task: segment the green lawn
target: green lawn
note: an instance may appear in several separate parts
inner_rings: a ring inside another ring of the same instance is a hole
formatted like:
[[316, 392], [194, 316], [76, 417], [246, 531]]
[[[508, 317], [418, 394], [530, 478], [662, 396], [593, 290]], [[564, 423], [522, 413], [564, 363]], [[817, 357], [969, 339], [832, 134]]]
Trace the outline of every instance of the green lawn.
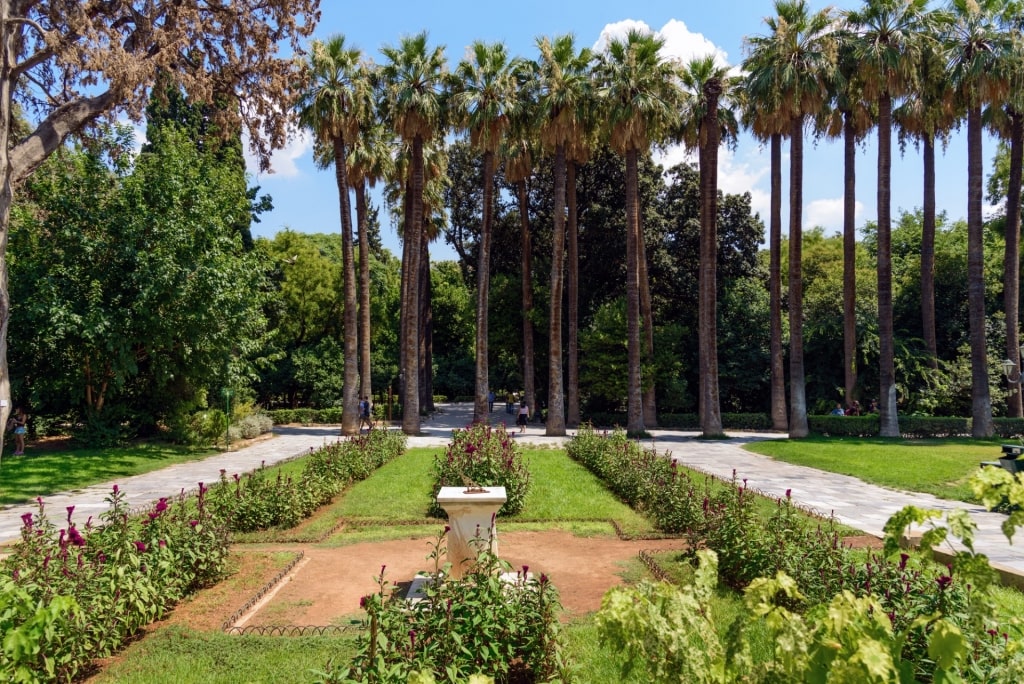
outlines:
[[967, 484], [982, 460], [996, 460], [1000, 453], [1000, 441], [959, 438], [914, 440], [875, 438], [829, 438], [817, 436], [799, 440], [767, 440], [746, 445], [748, 450], [790, 463], [853, 476], [870, 483], [903, 490], [928, 493], [945, 499], [976, 502]]
[[[581, 465], [573, 461], [560, 449], [526, 449], [523, 454], [531, 473], [531, 486], [522, 513], [508, 520], [616, 520], [628, 531], [650, 531], [650, 525], [644, 518], [616, 499], [600, 482]], [[416, 519], [425, 517], [431, 502], [434, 455], [440, 451], [435, 448], [415, 448], [376, 471], [370, 478], [355, 485], [346, 493], [339, 505], [343, 517], [373, 518], [385, 521]]]
[[49, 451], [21, 456], [5, 456], [0, 463], [0, 506], [22, 503], [58, 492], [77, 489], [99, 483], [161, 469], [179, 463], [200, 460], [217, 452], [208, 448], [202, 448], [146, 443], [126, 447]]

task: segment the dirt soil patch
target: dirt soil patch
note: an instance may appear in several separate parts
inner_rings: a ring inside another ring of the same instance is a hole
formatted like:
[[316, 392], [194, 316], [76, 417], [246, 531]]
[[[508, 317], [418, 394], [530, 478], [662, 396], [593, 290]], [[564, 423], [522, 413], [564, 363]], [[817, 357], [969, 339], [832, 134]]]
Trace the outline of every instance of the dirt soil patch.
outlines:
[[[305, 548], [305, 559], [269, 602], [245, 620], [245, 625], [343, 625], [360, 614], [359, 603], [362, 596], [376, 592], [382, 564], [388, 584], [410, 581], [418, 571], [433, 569], [433, 562], [427, 560], [433, 537], [356, 544], [335, 548]], [[577, 537], [566, 531], [517, 531], [499, 534], [499, 556], [517, 570], [526, 565], [534, 575], [547, 574], [558, 590], [566, 619], [599, 609], [602, 595], [611, 587], [621, 584], [624, 564], [637, 556], [640, 550], [667, 550], [684, 548], [684, 542], [678, 539], [635, 541], [622, 541], [613, 536]]]

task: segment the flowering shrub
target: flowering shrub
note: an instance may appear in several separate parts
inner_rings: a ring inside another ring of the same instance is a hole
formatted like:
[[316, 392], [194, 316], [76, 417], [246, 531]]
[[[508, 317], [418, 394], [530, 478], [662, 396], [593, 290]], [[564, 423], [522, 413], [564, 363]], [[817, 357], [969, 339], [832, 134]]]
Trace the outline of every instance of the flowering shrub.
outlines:
[[[980, 575], [957, 573], [948, 568], [902, 555], [897, 563], [898, 550], [889, 549], [886, 556], [844, 548], [831, 521], [813, 523], [794, 506], [788, 490], [768, 515], [755, 511], [754, 496], [745, 483], [735, 480], [713, 485], [710, 476], [701, 485], [669, 459], [644, 450], [619, 432], [599, 436], [592, 428], [582, 428], [568, 446], [568, 453], [605, 480], [608, 487], [649, 516], [660, 530], [685, 535], [690, 551], [683, 557], [692, 562], [700, 549], [713, 549], [719, 582], [741, 590], [762, 578], [784, 574], [794, 591], [780, 593], [775, 602], [788, 610], [817, 611], [845, 592], [857, 600], [870, 600], [882, 610], [900, 636], [900, 658], [919, 676], [925, 676], [933, 664], [928, 650], [935, 630], [955, 626], [969, 647], [963, 660], [978, 668], [992, 662], [991, 624], [978, 619]], [[991, 496], [1008, 500], [1005, 470], [991, 468], [980, 476], [999, 481], [990, 486]], [[907, 524], [910, 519], [897, 517], [892, 525]], [[945, 616], [941, 624], [929, 618], [938, 614]], [[950, 527], [965, 528], [965, 522]], [[1024, 487], [1019, 498], [1024, 503]]]
[[514, 515], [522, 511], [530, 484], [530, 474], [519, 447], [502, 425], [495, 427], [483, 424], [476, 424], [461, 430], [454, 430], [446, 452], [435, 457], [431, 515], [435, 517], [444, 517], [443, 510], [435, 501], [442, 486], [462, 486], [468, 481], [480, 486], [503, 486], [506, 490], [507, 500], [499, 511], [499, 515]]
[[59, 528], [47, 518], [41, 499], [38, 514], [23, 515], [22, 540], [0, 566], [6, 580], [0, 591], [0, 624], [5, 635], [0, 661], [0, 677], [5, 681], [70, 681], [94, 658], [107, 656], [121, 647], [138, 630], [161, 616], [181, 598], [220, 577], [228, 551], [226, 530], [207, 504], [207, 488], [201, 484], [197, 495], [162, 499], [143, 515], [130, 515], [123, 493], [115, 486], [107, 501], [109, 508], [101, 517], [102, 525], [94, 526], [90, 518], [81, 530], [70, 521], [74, 507], [67, 508], [67, 526]]
[[435, 561], [421, 600], [407, 605], [396, 588], [387, 586], [384, 565], [378, 578], [379, 592], [363, 598], [361, 603], [366, 612], [367, 633], [360, 636], [357, 654], [349, 666], [330, 671], [320, 681], [326, 683], [370, 682], [381, 684], [434, 681], [433, 676], [447, 682], [475, 681], [473, 675], [491, 677], [498, 683], [554, 681], [562, 674], [557, 614], [560, 610], [556, 589], [545, 575], [533, 579], [524, 565], [511, 583], [500, 575], [511, 572], [511, 567], [490, 553], [484, 540], [474, 568], [461, 580], [447, 579], [447, 568], [439, 564], [446, 552], [444, 544], [446, 530], [438, 539], [429, 558]]
[[320, 507], [328, 503], [350, 483], [364, 479], [385, 463], [400, 455], [405, 450], [405, 436], [399, 432], [382, 430], [374, 430], [325, 446], [309, 455], [301, 476], [297, 479], [273, 472], [262, 465], [259, 469], [244, 475], [235, 474], [229, 479], [226, 471], [222, 471], [220, 484], [212, 493], [212, 506], [227, 520], [231, 530], [239, 532], [254, 531], [273, 527], [288, 528], [296, 525]]

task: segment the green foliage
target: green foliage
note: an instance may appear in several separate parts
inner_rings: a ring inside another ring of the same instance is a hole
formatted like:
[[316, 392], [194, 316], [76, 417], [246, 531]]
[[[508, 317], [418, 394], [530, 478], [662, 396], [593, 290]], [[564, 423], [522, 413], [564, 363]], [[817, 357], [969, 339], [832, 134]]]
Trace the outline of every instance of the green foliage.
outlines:
[[450, 579], [440, 559], [446, 555], [445, 536], [442, 532], [429, 555], [435, 564], [424, 585], [424, 599], [407, 604], [398, 588], [389, 588], [382, 565], [378, 593], [364, 597], [361, 603], [366, 612], [367, 633], [359, 638], [358, 653], [348, 668], [336, 668], [319, 681], [328, 684], [371, 682], [382, 684], [429, 681], [436, 677], [448, 682], [475, 681], [473, 675], [489, 677], [502, 684], [557, 681], [562, 672], [558, 618], [560, 607], [556, 589], [544, 573], [535, 579], [524, 565], [511, 581], [502, 577], [513, 569], [482, 546], [472, 570], [463, 579]]
[[643, 582], [631, 588], [616, 587], [606, 593], [595, 619], [602, 642], [625, 656], [621, 674], [625, 679], [637, 668], [645, 669], [654, 682], [724, 682], [724, 655], [711, 614], [705, 607], [710, 601], [717, 583], [717, 564], [714, 552], [703, 550], [698, 552], [700, 563], [691, 584], [681, 588], [664, 583]]
[[70, 150], [57, 152], [29, 181], [13, 220], [11, 295], [21, 303], [12, 316], [11, 367], [17, 369], [16, 392], [30, 402], [36, 413], [77, 413], [77, 425], [89, 443], [109, 443], [138, 432], [151, 433], [183, 406], [194, 412], [204, 391], [233, 377], [250, 378], [264, 349], [265, 321], [261, 309], [266, 293], [263, 267], [257, 255], [243, 251], [238, 228], [240, 218], [248, 220], [250, 208], [238, 163], [199, 149], [196, 143], [170, 125], [147, 151], [133, 157], [127, 133], [117, 131], [103, 142], [98, 153]]
[[452, 431], [452, 440], [445, 453], [435, 456], [431, 516], [444, 517], [443, 510], [435, 501], [442, 486], [464, 486], [467, 480], [481, 486], [505, 486], [507, 499], [499, 511], [499, 515], [508, 516], [515, 515], [523, 509], [530, 486], [530, 473], [519, 446], [506, 431], [504, 425], [494, 427], [484, 424], [475, 424], [464, 429]]
[[226, 527], [206, 504], [206, 488], [201, 484], [197, 495], [162, 499], [144, 514], [131, 516], [123, 493], [115, 486], [107, 501], [109, 509], [102, 514], [102, 526], [92, 526], [91, 517], [82, 530], [70, 522], [74, 507], [68, 509], [68, 526], [58, 529], [45, 515], [41, 501], [38, 515], [23, 515], [22, 540], [2, 562], [2, 572], [13, 578], [0, 589], [0, 620], [5, 632], [0, 671], [6, 681], [70, 681], [94, 659], [115, 653], [144, 626], [157, 619], [183, 597], [221, 577], [228, 552]]
[[280, 467], [274, 471], [263, 466], [245, 475], [234, 474], [230, 480], [222, 469], [220, 483], [212, 492], [211, 504], [233, 531], [246, 532], [278, 527], [285, 528], [293, 527], [332, 499], [352, 482], [363, 480], [384, 464], [400, 455], [405, 449], [405, 436], [398, 432], [378, 429], [328, 445], [310, 454], [298, 480], [284, 473]]

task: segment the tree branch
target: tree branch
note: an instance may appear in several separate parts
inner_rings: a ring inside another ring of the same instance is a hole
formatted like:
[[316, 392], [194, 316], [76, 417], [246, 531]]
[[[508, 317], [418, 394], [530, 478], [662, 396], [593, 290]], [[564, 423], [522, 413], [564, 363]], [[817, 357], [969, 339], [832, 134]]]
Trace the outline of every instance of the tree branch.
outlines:
[[115, 97], [110, 89], [103, 93], [94, 97], [76, 99], [56, 109], [42, 121], [30, 136], [10, 150], [9, 156], [12, 181], [17, 182], [30, 174], [54, 151], [60, 146], [68, 135], [109, 110], [115, 104]]

